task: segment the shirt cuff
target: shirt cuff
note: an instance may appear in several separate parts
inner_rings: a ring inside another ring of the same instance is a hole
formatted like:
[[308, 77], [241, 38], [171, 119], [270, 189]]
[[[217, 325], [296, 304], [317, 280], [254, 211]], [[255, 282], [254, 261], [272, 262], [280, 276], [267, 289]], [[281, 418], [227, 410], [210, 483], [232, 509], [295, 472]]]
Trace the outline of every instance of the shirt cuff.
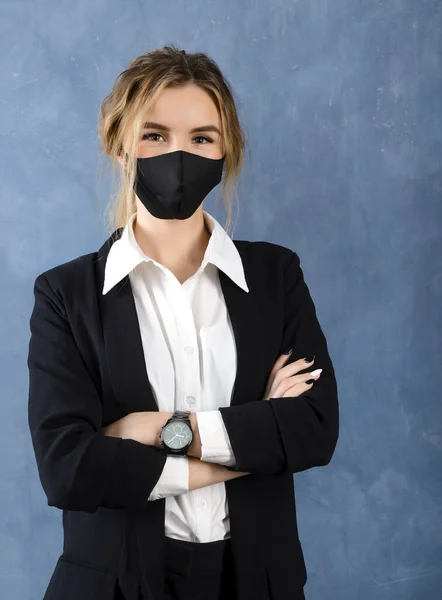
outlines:
[[168, 455], [162, 472], [148, 499], [149, 501], [156, 500], [170, 496], [176, 496], [189, 492], [189, 462], [187, 456], [174, 456]]
[[201, 452], [201, 460], [216, 463], [225, 466], [235, 466], [236, 462], [225, 425], [219, 410], [212, 411], [197, 411], [196, 415], [202, 447]]

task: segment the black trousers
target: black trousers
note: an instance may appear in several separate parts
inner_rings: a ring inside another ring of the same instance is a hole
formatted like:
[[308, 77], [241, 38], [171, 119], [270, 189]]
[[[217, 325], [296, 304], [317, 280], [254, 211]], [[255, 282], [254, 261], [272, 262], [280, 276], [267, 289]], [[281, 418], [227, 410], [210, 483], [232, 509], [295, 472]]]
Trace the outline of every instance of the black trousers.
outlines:
[[[166, 537], [166, 567], [165, 600], [237, 600], [237, 596], [235, 584], [235, 572], [230, 539], [206, 543], [196, 543], [178, 540]], [[304, 589], [291, 591], [290, 600], [305, 600]]]
[[189, 542], [166, 537], [166, 567], [165, 600], [236, 600], [236, 594], [234, 576], [234, 564], [231, 551], [231, 540], [227, 539], [213, 542], [199, 543]]

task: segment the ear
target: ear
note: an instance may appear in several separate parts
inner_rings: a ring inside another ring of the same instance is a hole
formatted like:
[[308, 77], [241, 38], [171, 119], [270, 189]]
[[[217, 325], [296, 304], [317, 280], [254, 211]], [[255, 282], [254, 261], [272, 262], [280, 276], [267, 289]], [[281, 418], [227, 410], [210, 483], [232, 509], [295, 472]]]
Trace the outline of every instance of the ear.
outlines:
[[128, 155], [125, 151], [124, 155], [124, 159], [122, 154], [119, 154], [117, 157], [118, 162], [125, 168], [127, 163]]

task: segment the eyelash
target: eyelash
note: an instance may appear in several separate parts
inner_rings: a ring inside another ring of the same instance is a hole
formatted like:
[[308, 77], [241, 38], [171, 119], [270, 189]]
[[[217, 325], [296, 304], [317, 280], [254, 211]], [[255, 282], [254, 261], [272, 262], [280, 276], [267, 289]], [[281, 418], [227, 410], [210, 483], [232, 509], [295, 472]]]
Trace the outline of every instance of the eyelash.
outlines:
[[[153, 135], [154, 136], [159, 136], [164, 137], [160, 134], [151, 132], [151, 133], [144, 134], [142, 137], [142, 140], [144, 140], [149, 136]], [[213, 143], [213, 140], [210, 138], [206, 136], [198, 135], [200, 136], [196, 136], [196, 138], [202, 138], [206, 140], [210, 143]]]

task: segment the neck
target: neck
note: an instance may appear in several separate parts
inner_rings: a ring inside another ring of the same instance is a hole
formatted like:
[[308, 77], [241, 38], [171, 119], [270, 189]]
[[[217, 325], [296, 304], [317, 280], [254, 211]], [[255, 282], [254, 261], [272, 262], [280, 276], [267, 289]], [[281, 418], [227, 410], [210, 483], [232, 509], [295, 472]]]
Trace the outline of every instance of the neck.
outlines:
[[137, 215], [133, 224], [133, 229], [135, 238], [142, 251], [151, 258], [175, 272], [181, 270], [196, 269], [201, 265], [211, 234], [206, 228], [202, 205], [198, 208], [192, 216], [185, 220], [171, 219], [159, 219], [153, 216], [141, 203], [137, 201]]

